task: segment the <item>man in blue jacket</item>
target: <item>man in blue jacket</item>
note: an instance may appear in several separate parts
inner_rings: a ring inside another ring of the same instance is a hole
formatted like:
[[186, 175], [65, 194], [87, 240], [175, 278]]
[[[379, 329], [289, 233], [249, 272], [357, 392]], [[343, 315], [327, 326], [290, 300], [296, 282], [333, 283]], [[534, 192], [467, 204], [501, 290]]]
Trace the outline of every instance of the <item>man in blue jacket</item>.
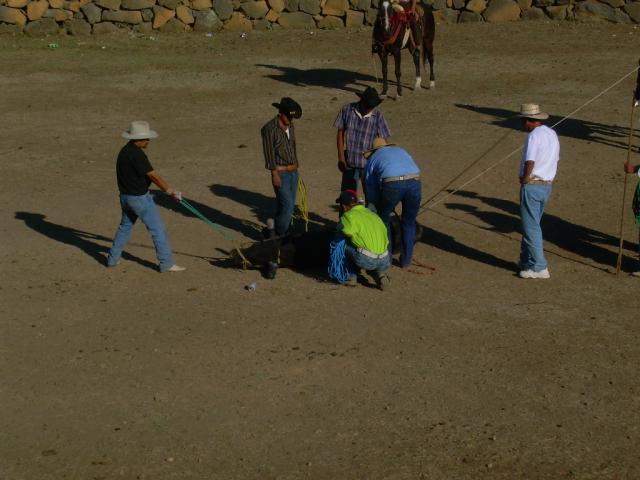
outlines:
[[402, 249], [400, 264], [403, 269], [411, 265], [416, 233], [416, 221], [421, 201], [421, 191], [420, 170], [410, 155], [403, 149], [392, 144], [388, 144], [384, 138], [376, 138], [373, 143], [373, 148], [363, 154], [368, 160], [365, 171], [366, 199], [368, 205], [373, 205], [386, 226], [390, 241], [391, 237], [389, 217], [399, 203], [402, 203], [402, 214], [401, 218], [402, 232]]

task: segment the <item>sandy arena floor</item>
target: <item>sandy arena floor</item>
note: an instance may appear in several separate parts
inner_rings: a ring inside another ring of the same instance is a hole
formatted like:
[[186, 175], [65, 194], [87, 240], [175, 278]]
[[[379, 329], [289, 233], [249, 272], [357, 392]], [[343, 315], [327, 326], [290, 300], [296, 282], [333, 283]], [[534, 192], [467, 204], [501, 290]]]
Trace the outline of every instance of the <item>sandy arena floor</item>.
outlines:
[[[123, 264], [108, 271], [102, 263], [119, 220], [114, 164], [123, 131], [132, 119], [147, 119], [160, 134], [147, 151], [156, 169], [208, 216], [246, 240], [258, 238], [258, 227], [271, 214], [273, 193], [262, 161], [259, 128], [275, 113], [270, 104], [286, 94], [299, 100], [305, 112], [298, 126], [299, 155], [313, 213], [320, 224], [336, 221], [333, 203], [339, 187], [333, 121], [340, 106], [356, 98], [353, 92], [376, 82], [369, 54], [370, 32], [317, 31], [181, 37], [61, 38], [59, 49], [47, 49], [48, 39], [0, 38], [1, 185], [0, 368], [0, 477], [7, 480], [83, 479], [640, 479], [639, 278], [613, 276], [633, 75], [559, 127], [563, 156], [544, 224], [552, 279], [548, 281], [523, 281], [514, 276], [519, 247], [517, 155], [420, 217], [427, 231], [416, 249], [416, 260], [433, 268], [393, 269], [392, 290], [383, 293], [364, 284], [352, 289], [327, 282], [322, 271], [280, 271], [275, 281], [264, 280], [258, 272], [229, 269], [223, 260], [229, 245], [224, 238], [168, 201], [159, 201], [178, 262], [189, 269], [181, 274], [157, 274], [150, 238], [138, 225]], [[640, 31], [633, 26], [540, 23], [439, 26], [436, 44], [437, 87], [382, 103], [396, 142], [406, 147], [423, 167], [426, 199], [506, 133], [511, 132], [460, 184], [521, 145], [524, 135], [509, 118], [523, 102], [539, 102], [559, 120], [635, 68], [640, 50]], [[627, 208], [626, 271], [637, 248], [637, 231]], [[404, 56], [404, 83], [413, 84], [411, 61]], [[250, 293], [243, 287], [255, 280], [258, 289]]]

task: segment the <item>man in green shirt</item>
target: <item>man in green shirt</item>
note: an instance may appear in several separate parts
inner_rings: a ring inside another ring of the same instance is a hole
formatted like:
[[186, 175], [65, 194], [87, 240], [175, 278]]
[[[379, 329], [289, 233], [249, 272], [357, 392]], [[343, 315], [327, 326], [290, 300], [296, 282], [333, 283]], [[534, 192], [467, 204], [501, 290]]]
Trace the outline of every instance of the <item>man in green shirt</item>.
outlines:
[[[378, 215], [357, 202], [357, 194], [352, 190], [344, 190], [336, 201], [340, 206], [342, 215], [337, 228], [337, 235], [348, 239], [345, 250], [345, 254], [351, 270], [355, 271], [361, 268], [371, 273], [378, 287], [383, 290], [390, 284], [389, 276], [385, 272], [391, 266], [391, 258], [388, 251], [389, 242], [386, 227]], [[353, 285], [356, 281], [356, 275], [353, 275], [347, 283]]]
[[[640, 180], [636, 187], [632, 205], [634, 216], [635, 214], [636, 222], [640, 226]], [[636, 174], [640, 177], [640, 164], [636, 165], [626, 162], [624, 166], [625, 173], [630, 174]], [[631, 274], [636, 277], [640, 277], [640, 233], [639, 235], [639, 253], [636, 270]]]

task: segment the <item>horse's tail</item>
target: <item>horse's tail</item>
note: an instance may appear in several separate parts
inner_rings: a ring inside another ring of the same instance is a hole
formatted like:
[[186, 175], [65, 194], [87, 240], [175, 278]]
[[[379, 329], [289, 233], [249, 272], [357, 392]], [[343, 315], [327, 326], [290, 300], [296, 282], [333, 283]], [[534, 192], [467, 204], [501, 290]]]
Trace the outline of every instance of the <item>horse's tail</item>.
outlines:
[[435, 37], [435, 19], [432, 6], [426, 4], [421, 1], [420, 3], [424, 11], [423, 16], [422, 48], [423, 62], [425, 66], [430, 59], [427, 57], [432, 57], [433, 53], [433, 44]]

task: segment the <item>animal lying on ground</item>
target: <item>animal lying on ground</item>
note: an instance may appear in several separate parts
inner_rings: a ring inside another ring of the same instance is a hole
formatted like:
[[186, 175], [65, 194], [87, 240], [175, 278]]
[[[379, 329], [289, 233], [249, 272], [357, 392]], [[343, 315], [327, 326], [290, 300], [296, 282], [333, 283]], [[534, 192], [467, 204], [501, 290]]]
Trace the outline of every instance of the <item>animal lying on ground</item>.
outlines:
[[[275, 278], [278, 267], [297, 269], [303, 269], [327, 267], [329, 261], [330, 243], [335, 237], [335, 230], [322, 230], [310, 232], [288, 234], [282, 237], [269, 238], [245, 246], [240, 249], [243, 255], [250, 263], [250, 268], [262, 269], [266, 278]], [[399, 253], [402, 243], [401, 219], [393, 213], [390, 219], [392, 235], [392, 253]], [[240, 267], [245, 266], [243, 260], [237, 251], [232, 251], [231, 257], [235, 264]], [[416, 240], [422, 237], [423, 227], [418, 224], [416, 230]]]

